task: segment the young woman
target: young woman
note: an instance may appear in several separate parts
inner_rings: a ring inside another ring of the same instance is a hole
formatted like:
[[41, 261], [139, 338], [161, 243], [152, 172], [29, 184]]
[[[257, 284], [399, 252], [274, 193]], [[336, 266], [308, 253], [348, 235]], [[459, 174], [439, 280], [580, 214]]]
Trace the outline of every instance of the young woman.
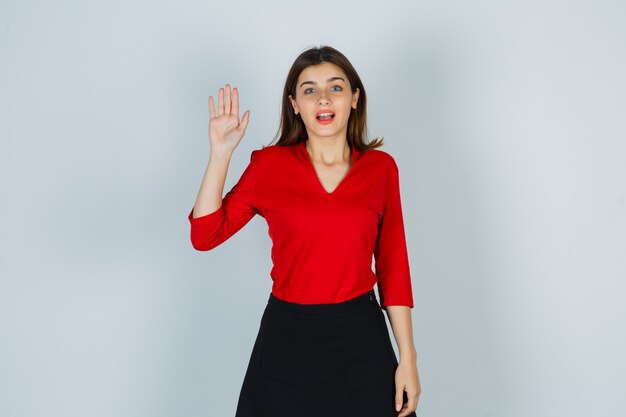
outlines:
[[[348, 59], [333, 47], [326, 46], [307, 50], [298, 56], [289, 71], [283, 93], [280, 137], [276, 143], [251, 152], [250, 162], [233, 188], [221, 198], [230, 159], [246, 130], [250, 115], [248, 110], [239, 121], [239, 92], [228, 84], [220, 89], [216, 114], [213, 98], [209, 97], [210, 125], [210, 158], [195, 204], [188, 216], [191, 226], [191, 241], [194, 248], [203, 251], [212, 249], [226, 241], [258, 214], [267, 221], [272, 242], [272, 287], [250, 358], [239, 396], [236, 417], [414, 417], [420, 391], [411, 319], [413, 297], [400, 196], [398, 168], [392, 155], [375, 148], [382, 145], [380, 138], [366, 144], [366, 97], [362, 82]], [[399, 349], [400, 359], [396, 357], [382, 309], [387, 311]], [[380, 304], [372, 289], [377, 282]]]

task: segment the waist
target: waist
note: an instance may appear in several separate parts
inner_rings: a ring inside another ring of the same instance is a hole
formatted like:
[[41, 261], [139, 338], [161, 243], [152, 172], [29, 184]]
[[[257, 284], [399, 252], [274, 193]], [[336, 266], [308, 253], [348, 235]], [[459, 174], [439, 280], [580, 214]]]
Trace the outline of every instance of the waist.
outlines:
[[267, 308], [271, 310], [293, 313], [304, 314], [324, 314], [343, 313], [359, 309], [374, 304], [378, 304], [375, 294], [374, 288], [362, 294], [342, 302], [336, 303], [304, 304], [292, 302], [280, 299], [270, 292], [268, 301]]

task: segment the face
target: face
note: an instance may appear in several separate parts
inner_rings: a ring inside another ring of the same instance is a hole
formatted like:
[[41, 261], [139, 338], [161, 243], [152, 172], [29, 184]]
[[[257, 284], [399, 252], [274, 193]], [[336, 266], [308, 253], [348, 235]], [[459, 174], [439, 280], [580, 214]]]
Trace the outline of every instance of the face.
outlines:
[[[288, 95], [295, 113], [300, 115], [306, 127], [309, 136], [329, 137], [342, 135], [346, 136], [348, 123], [351, 109], [356, 109], [360, 91], [358, 87], [353, 95], [347, 76], [339, 67], [327, 61], [320, 64], [308, 67], [302, 71], [297, 81], [295, 97]], [[326, 120], [316, 117], [320, 112], [325, 113], [333, 113], [332, 118]]]

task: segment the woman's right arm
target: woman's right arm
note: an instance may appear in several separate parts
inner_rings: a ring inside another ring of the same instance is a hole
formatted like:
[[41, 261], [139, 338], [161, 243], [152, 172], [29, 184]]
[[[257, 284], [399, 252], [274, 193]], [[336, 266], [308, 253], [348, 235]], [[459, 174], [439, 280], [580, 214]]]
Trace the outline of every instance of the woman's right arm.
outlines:
[[191, 224], [191, 238], [193, 246], [199, 250], [208, 250], [220, 244], [242, 227], [254, 214], [251, 198], [254, 187], [254, 177], [252, 163], [247, 167], [239, 181], [226, 196], [222, 198], [226, 176], [233, 152], [240, 142], [248, 125], [249, 111], [245, 113], [240, 124], [238, 113], [239, 101], [237, 88], [233, 89], [232, 102], [231, 97], [230, 85], [227, 83], [224, 95], [224, 89], [220, 88], [218, 103], [218, 111], [216, 115], [212, 96], [209, 97], [210, 120], [209, 125], [210, 152], [209, 161], [193, 208], [188, 217]]

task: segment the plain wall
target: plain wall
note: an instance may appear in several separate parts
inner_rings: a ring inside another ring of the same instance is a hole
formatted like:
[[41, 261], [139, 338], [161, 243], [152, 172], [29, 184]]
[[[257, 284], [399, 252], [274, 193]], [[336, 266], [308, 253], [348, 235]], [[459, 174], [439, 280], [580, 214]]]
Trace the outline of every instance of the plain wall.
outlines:
[[290, 63], [304, 50], [315, 45], [333, 45], [352, 60], [368, 92], [369, 136], [385, 136], [385, 148], [398, 162], [414, 293], [413, 324], [422, 392], [417, 415], [435, 417], [530, 417], [625, 416], [623, 396], [625, 375], [626, 181], [626, 4], [622, 1], [320, 1], [304, 3], [271, 1], [1, 1], [0, 9], [0, 415], [10, 417], [189, 417], [233, 415], [249, 356], [271, 286], [270, 242], [265, 221], [259, 215], [227, 242], [210, 252], [196, 252], [190, 244], [188, 219], [209, 157], [207, 99], [228, 82], [240, 89], [242, 113], [251, 109], [250, 126], [232, 161], [224, 191], [230, 190], [249, 160], [250, 152], [270, 142], [278, 127], [280, 96]]

